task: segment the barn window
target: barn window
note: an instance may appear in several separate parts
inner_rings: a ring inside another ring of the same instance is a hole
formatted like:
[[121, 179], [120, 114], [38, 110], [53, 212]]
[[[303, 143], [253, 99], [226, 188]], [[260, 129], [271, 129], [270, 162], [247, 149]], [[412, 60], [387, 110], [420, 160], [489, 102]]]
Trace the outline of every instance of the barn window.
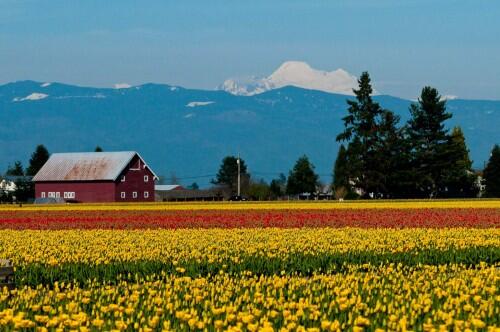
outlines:
[[56, 192], [55, 195], [56, 198], [59, 198], [60, 196], [60, 192]]
[[68, 192], [64, 192], [63, 196], [64, 198], [68, 198]]
[[55, 198], [55, 192], [48, 192], [48, 197], [51, 198]]
[[68, 192], [68, 198], [74, 199], [75, 197], [75, 192]]
[[122, 175], [121, 180], [121, 182], [125, 182], [125, 175]]
[[133, 192], [133, 196], [132, 194], [133, 198], [137, 198], [137, 192]]
[[121, 192], [121, 197], [123, 200], [126, 196], [126, 193], [125, 192]]
[[149, 179], [147, 174], [146, 176], [145, 174], [144, 178], [144, 182], [148, 182]]
[[149, 193], [150, 192], [146, 191], [144, 193], [144, 198], [148, 198], [149, 197]]
[[46, 196], [45, 192], [41, 192], [41, 198], [45, 198], [45, 194]]

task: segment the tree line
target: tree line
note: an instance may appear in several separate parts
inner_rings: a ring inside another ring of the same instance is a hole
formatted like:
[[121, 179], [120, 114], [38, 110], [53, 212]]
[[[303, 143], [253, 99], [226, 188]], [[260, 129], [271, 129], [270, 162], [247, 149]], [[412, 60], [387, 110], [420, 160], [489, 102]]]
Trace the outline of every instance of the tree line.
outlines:
[[[349, 196], [392, 198], [455, 198], [478, 197], [481, 185], [478, 172], [472, 170], [472, 163], [461, 127], [454, 127], [451, 131], [444, 125], [453, 115], [446, 110], [446, 100], [441, 97], [437, 89], [427, 86], [422, 89], [418, 102], [412, 104], [409, 109], [410, 119], [400, 126], [400, 117], [390, 110], [383, 108], [372, 99], [372, 88], [369, 74], [365, 71], [358, 80], [359, 88], [354, 90], [355, 100], [348, 100], [347, 115], [343, 118], [344, 130], [336, 137], [337, 141], [342, 142], [335, 163], [332, 188]], [[485, 195], [491, 197], [499, 197], [498, 177], [498, 147], [496, 144], [483, 175], [486, 190]]]
[[[486, 190], [482, 193], [482, 197], [500, 197], [500, 146], [495, 144], [486, 167], [482, 172], [476, 172], [471, 169], [471, 162], [468, 158], [468, 152], [463, 154], [463, 158], [451, 159], [454, 153], [447, 153], [447, 161], [442, 163], [449, 163], [453, 165], [442, 166], [448, 168], [435, 172], [441, 176], [442, 182], [434, 182], [433, 173], [426, 174], [427, 165], [421, 169], [414, 165], [415, 161], [399, 160], [400, 164], [407, 163], [408, 169], [387, 170], [388, 174], [382, 174], [382, 168], [367, 171], [368, 175], [364, 175], [357, 167], [364, 164], [358, 156], [357, 164], [352, 162], [352, 146], [347, 148], [341, 144], [334, 168], [333, 182], [330, 187], [331, 192], [331, 198], [340, 199], [375, 198], [470, 198], [479, 196], [480, 185], [484, 184]], [[305, 154], [297, 160], [293, 168], [286, 177], [283, 173], [268, 183], [264, 179], [256, 180], [250, 174], [244, 160], [240, 158], [241, 193], [252, 200], [273, 200], [287, 198], [295, 198], [302, 194], [305, 199], [316, 197], [325, 187], [320, 181], [313, 165]], [[223, 159], [218, 173], [211, 183], [223, 187], [227, 192], [227, 196], [236, 194], [237, 179], [238, 175], [236, 157], [228, 156]], [[449, 142], [452, 151], [467, 151], [461, 131], [455, 128], [450, 133]], [[359, 185], [361, 179], [367, 184], [364, 192]], [[369, 178], [373, 173], [381, 183]], [[359, 179], [354, 178], [351, 174], [361, 174]], [[384, 163], [391, 163], [391, 160], [385, 160]], [[392, 155], [394, 159], [398, 160], [398, 156]], [[379, 191], [368, 192], [370, 189]], [[426, 157], [432, 160], [432, 155]], [[391, 170], [396, 173], [390, 175]], [[482, 175], [482, 182], [478, 177]], [[413, 174], [414, 169], [419, 170]], [[407, 157], [402, 154], [401, 158]], [[355, 171], [360, 173], [350, 173]]]
[[[241, 191], [242, 195], [254, 200], [275, 200], [283, 197], [287, 195], [312, 194], [316, 193], [320, 184], [319, 177], [314, 170], [314, 166], [305, 155], [298, 159], [294, 167], [290, 172], [288, 177], [282, 173], [268, 184], [264, 179], [256, 180], [252, 178], [243, 159], [239, 158], [240, 164], [240, 175]], [[228, 156], [223, 159], [216, 177], [210, 183], [221, 187], [227, 191], [225, 196], [235, 195], [237, 191], [238, 173], [238, 157], [232, 156]]]
[[424, 87], [417, 102], [409, 106], [410, 118], [404, 125], [399, 125], [400, 118], [390, 110], [383, 108], [372, 99], [372, 90], [369, 73], [364, 72], [358, 81], [360, 87], [354, 91], [356, 100], [348, 100], [347, 115], [343, 118], [345, 130], [336, 136], [337, 141], [342, 142], [334, 169], [334, 190], [344, 190], [351, 195], [353, 191], [364, 197], [405, 198], [421, 198], [476, 197], [478, 193], [477, 175], [473, 169], [461, 127], [455, 127], [451, 131], [446, 128], [445, 121], [451, 118], [452, 114], [446, 111], [446, 101], [439, 94], [436, 88]]
[[[482, 172], [474, 171], [463, 132], [459, 126], [448, 130], [444, 123], [453, 116], [446, 109], [446, 100], [441, 97], [437, 89], [427, 86], [422, 89], [418, 102], [412, 104], [409, 109], [410, 118], [405, 124], [400, 124], [400, 117], [390, 110], [381, 107], [372, 97], [373, 91], [369, 74], [365, 71], [358, 80], [359, 88], [354, 90], [355, 100], [347, 100], [347, 115], [343, 118], [344, 130], [336, 136], [336, 140], [341, 143], [333, 170], [333, 178], [331, 189], [335, 198], [456, 198], [478, 197], [483, 183], [485, 188], [484, 197], [500, 197], [500, 147], [495, 144], [486, 167]], [[241, 169], [245, 181], [245, 192], [252, 199], [274, 199], [288, 195], [296, 196], [307, 192], [311, 196], [319, 191], [319, 177], [314, 171], [314, 166], [305, 155], [299, 158], [287, 178], [282, 174], [268, 185], [262, 180], [253, 183], [245, 167]], [[233, 193], [237, 174], [236, 156], [225, 157], [213, 183], [226, 185]]]

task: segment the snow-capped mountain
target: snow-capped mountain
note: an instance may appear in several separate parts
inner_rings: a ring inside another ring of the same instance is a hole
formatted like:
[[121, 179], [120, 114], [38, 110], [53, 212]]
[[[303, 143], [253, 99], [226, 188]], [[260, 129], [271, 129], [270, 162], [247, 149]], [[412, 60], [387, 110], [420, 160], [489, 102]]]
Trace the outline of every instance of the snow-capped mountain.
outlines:
[[299, 61], [288, 61], [283, 63], [280, 67], [269, 76], [263, 78], [253, 77], [246, 79], [228, 79], [218, 88], [232, 94], [249, 96], [265, 92], [266, 91], [287, 86], [293, 86], [302, 88], [334, 93], [349, 95], [353, 95], [352, 89], [357, 87], [357, 78], [341, 68], [330, 72], [312, 68], [309, 64]]
[[250, 77], [245, 79], [229, 79], [225, 80], [223, 84], [218, 87], [219, 90], [223, 90], [230, 93], [234, 95], [249, 96], [262, 93], [275, 88], [272, 84], [267, 78]]

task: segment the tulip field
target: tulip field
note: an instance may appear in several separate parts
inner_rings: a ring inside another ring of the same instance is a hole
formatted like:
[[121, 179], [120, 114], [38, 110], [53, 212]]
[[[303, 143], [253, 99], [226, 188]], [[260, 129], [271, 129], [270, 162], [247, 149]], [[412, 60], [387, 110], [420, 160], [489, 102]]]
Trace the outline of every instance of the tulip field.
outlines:
[[0, 260], [7, 259], [15, 266], [15, 284], [0, 290], [0, 331], [500, 331], [500, 200], [480, 201], [425, 201], [298, 203], [255, 203], [87, 204], [40, 206], [0, 206]]

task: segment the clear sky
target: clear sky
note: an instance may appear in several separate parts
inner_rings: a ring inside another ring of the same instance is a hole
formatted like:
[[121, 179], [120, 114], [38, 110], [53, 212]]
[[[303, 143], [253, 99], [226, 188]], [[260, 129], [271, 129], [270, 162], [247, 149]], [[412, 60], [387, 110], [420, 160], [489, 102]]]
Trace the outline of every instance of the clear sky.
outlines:
[[18, 80], [56, 81], [91, 86], [111, 86], [116, 83], [142, 84], [148, 82], [167, 83], [193, 88], [214, 88], [228, 77], [267, 76], [285, 60], [302, 60], [319, 69], [328, 70], [342, 68], [358, 76], [361, 71], [368, 69], [379, 92], [410, 98], [417, 96], [423, 84], [436, 86], [442, 94], [478, 99], [500, 99], [500, 0], [351, 0], [328, 1], [304, 0], [203, 1], [59, 0], [41, 1], [19, 0], [0, 0], [0, 84]]

